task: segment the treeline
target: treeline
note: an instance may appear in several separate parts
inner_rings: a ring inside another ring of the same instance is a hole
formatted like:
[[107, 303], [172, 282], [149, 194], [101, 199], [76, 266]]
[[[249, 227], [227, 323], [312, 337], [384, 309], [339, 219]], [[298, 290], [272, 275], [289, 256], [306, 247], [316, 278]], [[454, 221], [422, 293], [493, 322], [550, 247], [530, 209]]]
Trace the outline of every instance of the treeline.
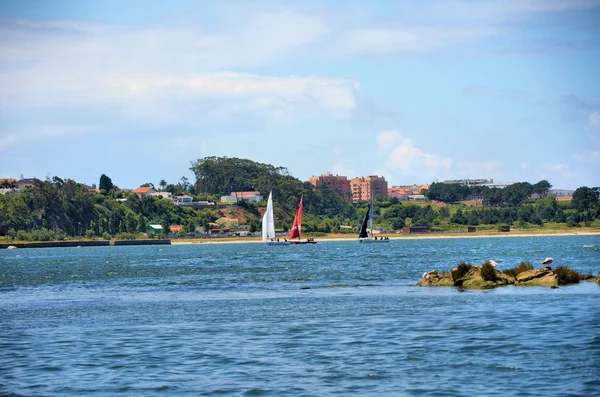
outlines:
[[[21, 239], [46, 240], [77, 236], [109, 238], [114, 235], [133, 236], [148, 232], [148, 224], [160, 224], [168, 234], [170, 225], [182, 225], [184, 233], [193, 233], [198, 226], [208, 232], [210, 223], [220, 218], [219, 211], [212, 209], [195, 210], [187, 206], [178, 206], [169, 200], [123, 192], [105, 175], [101, 175], [99, 185], [100, 193], [92, 193], [81, 183], [56, 177], [42, 181], [37, 181], [28, 189], [0, 195], [0, 235], [8, 235]], [[598, 224], [600, 213], [599, 188], [577, 188], [570, 202], [560, 202], [547, 193], [551, 185], [545, 180], [532, 185], [524, 182], [501, 189], [433, 183], [429, 191], [424, 192], [429, 199], [446, 203], [439, 204], [402, 202], [390, 197], [375, 202], [374, 215], [375, 226], [389, 230], [398, 230], [405, 226], [428, 226], [435, 230], [452, 230], [460, 227], [497, 224], [540, 225], [551, 222], [577, 226], [581, 224]], [[170, 189], [175, 193], [192, 194], [195, 200], [219, 201], [220, 196], [236, 191], [258, 190], [265, 197], [273, 191], [276, 227], [288, 231], [300, 197], [304, 198], [303, 231], [310, 233], [355, 232], [367, 209], [368, 202], [350, 203], [326, 186], [315, 187], [289, 175], [287, 169], [244, 159], [220, 157], [208, 157], [191, 163], [197, 181], [190, 183], [184, 177], [178, 184], [168, 184], [162, 179], [159, 184], [162, 189]], [[260, 230], [261, 215], [266, 203], [238, 202], [238, 206], [247, 211], [249, 231]], [[455, 203], [476, 196], [482, 198], [484, 205], [475, 207]], [[538, 193], [539, 199], [529, 199], [533, 193]]]
[[469, 186], [458, 184], [432, 183], [429, 189], [422, 192], [426, 197], [431, 200], [441, 201], [447, 203], [453, 203], [470, 199], [476, 197], [482, 198], [485, 205], [490, 206], [518, 206], [534, 194], [541, 198], [545, 197], [552, 185], [547, 180], [543, 180], [533, 185], [527, 182], [514, 183], [503, 188], [483, 186], [477, 185], [473, 186]]
[[140, 197], [133, 193], [125, 194], [112, 185], [107, 192], [105, 188], [98, 194], [91, 194], [85, 185], [55, 177], [50, 180], [36, 180], [33, 186], [23, 191], [0, 195], [0, 235], [8, 235], [22, 239], [39, 240], [48, 240], [61, 239], [67, 236], [105, 237], [120, 234], [134, 235], [147, 232], [149, 224], [160, 224], [167, 232], [169, 224], [183, 224], [187, 230], [193, 232], [196, 226], [203, 225], [208, 229], [208, 223], [218, 219], [217, 211], [205, 209], [196, 211], [190, 208], [178, 206], [167, 200], [145, 196]]

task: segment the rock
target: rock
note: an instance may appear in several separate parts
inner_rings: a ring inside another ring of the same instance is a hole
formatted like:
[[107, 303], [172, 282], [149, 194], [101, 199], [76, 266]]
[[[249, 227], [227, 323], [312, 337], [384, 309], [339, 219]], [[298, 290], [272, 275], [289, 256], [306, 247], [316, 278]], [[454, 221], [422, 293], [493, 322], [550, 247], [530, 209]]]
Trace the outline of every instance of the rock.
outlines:
[[535, 270], [531, 270], [523, 272], [517, 275], [516, 280], [516, 285], [541, 286], [550, 286], [557, 285], [558, 281], [553, 271], [549, 267], [546, 267]]
[[417, 284], [417, 286], [453, 286], [454, 284], [451, 274], [447, 272], [445, 273], [440, 273], [434, 270], [424, 273], [422, 279]]
[[518, 282], [525, 282], [535, 278], [541, 278], [553, 272], [548, 268], [546, 266], [545, 268], [541, 268], [536, 270], [535, 269], [526, 271], [521, 273], [517, 275], [516, 280]]
[[17, 247], [13, 245], [11, 245], [6, 248], [8, 249], [17, 249]]
[[495, 280], [484, 280], [481, 274], [481, 267], [472, 267], [469, 271], [465, 276], [458, 280], [453, 284], [456, 286], [460, 286], [464, 288], [470, 288], [479, 289], [492, 288], [498, 286], [506, 285], [515, 283], [513, 278], [498, 271], [494, 270]]

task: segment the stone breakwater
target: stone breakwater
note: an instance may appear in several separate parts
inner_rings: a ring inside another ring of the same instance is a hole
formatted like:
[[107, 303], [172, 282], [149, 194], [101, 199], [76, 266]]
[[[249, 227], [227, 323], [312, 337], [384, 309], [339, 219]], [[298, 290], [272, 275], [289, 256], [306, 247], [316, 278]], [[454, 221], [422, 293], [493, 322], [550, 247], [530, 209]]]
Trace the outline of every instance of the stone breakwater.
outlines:
[[579, 279], [587, 281], [594, 281], [600, 285], [600, 273], [595, 277], [590, 276], [586, 277], [581, 276], [577, 281], [573, 279], [565, 281], [561, 274], [549, 267], [545, 267], [523, 271], [515, 276], [494, 269], [493, 266], [484, 264], [483, 266], [476, 266], [466, 265], [463, 269], [469, 268], [464, 274], [458, 274], [458, 267], [449, 272], [439, 272], [435, 270], [424, 273], [421, 280], [415, 285], [420, 286], [452, 286], [466, 288], [492, 288], [500, 286], [512, 285], [523, 286], [539, 286], [556, 288], [560, 285], [572, 284], [579, 282]]

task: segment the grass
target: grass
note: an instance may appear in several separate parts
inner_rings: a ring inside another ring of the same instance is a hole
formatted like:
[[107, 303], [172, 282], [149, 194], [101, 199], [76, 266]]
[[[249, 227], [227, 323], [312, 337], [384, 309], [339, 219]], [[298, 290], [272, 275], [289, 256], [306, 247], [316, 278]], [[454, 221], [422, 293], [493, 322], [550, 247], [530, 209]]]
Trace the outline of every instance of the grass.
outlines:
[[481, 268], [481, 275], [484, 281], [496, 281], [497, 277], [494, 268], [490, 262], [488, 261], [483, 264]]
[[465, 276], [468, 272], [473, 266], [470, 264], [464, 263], [459, 264], [456, 269], [453, 269], [451, 273], [453, 281], [455, 282]]
[[506, 274], [516, 278], [518, 274], [522, 273], [526, 271], [533, 270], [534, 268], [532, 264], [528, 262], [521, 262], [519, 266], [503, 271]]
[[574, 270], [571, 269], [564, 266], [560, 266], [556, 268], [555, 267], [554, 271], [559, 285], [579, 283], [580, 280], [584, 279], [584, 276]]

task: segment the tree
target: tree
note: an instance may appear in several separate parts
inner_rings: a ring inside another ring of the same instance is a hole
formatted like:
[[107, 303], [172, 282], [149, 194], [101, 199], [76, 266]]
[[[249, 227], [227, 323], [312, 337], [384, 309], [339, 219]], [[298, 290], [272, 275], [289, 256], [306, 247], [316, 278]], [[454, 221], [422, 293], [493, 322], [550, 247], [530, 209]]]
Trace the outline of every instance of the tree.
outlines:
[[99, 188], [102, 194], [108, 194], [113, 188], [113, 184], [111, 178], [104, 174], [102, 174], [100, 178], [99, 184]]
[[580, 211], [584, 211], [592, 209], [598, 205], [599, 197], [599, 188], [590, 188], [585, 186], [579, 188], [574, 191], [573, 197], [571, 201], [571, 207]]
[[159, 183], [159, 188], [160, 186], [161, 191], [165, 191], [164, 190], [167, 185], [167, 182], [163, 179], [161, 179]]
[[546, 197], [548, 193], [549, 189], [553, 186], [546, 180], [542, 180], [537, 183], [533, 185], [533, 192], [537, 194], [542, 198]]

